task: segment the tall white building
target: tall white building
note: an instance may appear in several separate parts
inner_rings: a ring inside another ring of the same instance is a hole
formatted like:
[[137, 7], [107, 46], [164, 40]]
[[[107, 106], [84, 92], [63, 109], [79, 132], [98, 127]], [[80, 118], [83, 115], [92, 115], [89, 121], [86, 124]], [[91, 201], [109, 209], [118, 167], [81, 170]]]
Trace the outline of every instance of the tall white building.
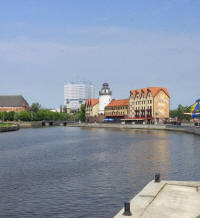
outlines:
[[103, 85], [100, 91], [99, 92], [99, 114], [104, 114], [104, 112], [105, 106], [106, 106], [111, 102], [112, 98], [112, 93], [109, 87], [109, 84], [107, 83], [103, 83]]
[[86, 99], [91, 98], [95, 98], [95, 87], [91, 83], [79, 82], [77, 83], [69, 83], [64, 86], [64, 106], [68, 108], [73, 111], [75, 111], [79, 109], [81, 105], [85, 103]]

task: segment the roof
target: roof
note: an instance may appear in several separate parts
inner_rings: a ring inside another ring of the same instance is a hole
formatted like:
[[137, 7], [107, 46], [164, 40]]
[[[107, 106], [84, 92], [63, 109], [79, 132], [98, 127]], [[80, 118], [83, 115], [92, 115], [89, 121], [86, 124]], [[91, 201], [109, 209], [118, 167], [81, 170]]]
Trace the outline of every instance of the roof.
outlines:
[[18, 95], [9, 95], [5, 96], [0, 96], [0, 107], [23, 107], [25, 102], [26, 105], [27, 104], [29, 104], [26, 101], [23, 97], [24, 96]]
[[113, 99], [106, 107], [107, 109], [107, 107], [120, 106], [128, 106], [129, 104], [129, 99], [121, 99], [117, 100]]
[[166, 87], [149, 87], [147, 88], [132, 90], [130, 92], [135, 98], [136, 94], [139, 94], [140, 98], [143, 92], [145, 95], [146, 97], [148, 93], [148, 92], [152, 92], [151, 93], [154, 98], [159, 92], [160, 91], [162, 90], [168, 97], [170, 97], [169, 93]]
[[96, 99], [87, 99], [86, 102], [86, 106], [94, 106], [99, 103], [99, 99], [98, 98]]

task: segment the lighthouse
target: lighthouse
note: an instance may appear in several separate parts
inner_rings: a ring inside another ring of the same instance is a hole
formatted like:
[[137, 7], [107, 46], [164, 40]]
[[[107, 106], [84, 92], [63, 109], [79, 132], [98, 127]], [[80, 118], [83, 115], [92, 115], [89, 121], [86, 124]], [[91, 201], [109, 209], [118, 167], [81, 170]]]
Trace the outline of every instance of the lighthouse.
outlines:
[[112, 93], [109, 87], [109, 84], [107, 83], [103, 83], [101, 90], [99, 92], [99, 114], [104, 114], [104, 112], [105, 106], [106, 106], [111, 102], [112, 98]]

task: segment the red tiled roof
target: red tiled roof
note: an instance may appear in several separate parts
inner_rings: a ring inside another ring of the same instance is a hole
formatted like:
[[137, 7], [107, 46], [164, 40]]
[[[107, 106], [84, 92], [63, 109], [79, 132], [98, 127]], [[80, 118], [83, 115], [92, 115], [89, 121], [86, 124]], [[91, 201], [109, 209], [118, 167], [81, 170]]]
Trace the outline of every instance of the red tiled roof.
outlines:
[[117, 100], [113, 99], [106, 107], [107, 109], [107, 107], [120, 106], [128, 106], [129, 104], [129, 99], [123, 99]]
[[146, 97], [149, 90], [154, 98], [158, 93], [158, 92], [162, 90], [168, 97], [170, 97], [169, 93], [166, 87], [149, 87], [147, 88], [132, 90], [130, 92], [135, 98], [136, 94], [139, 94], [140, 97], [142, 92], [145, 94]]
[[145, 89], [142, 89], [142, 91], [145, 95], [146, 97], [148, 93], [148, 92], [147, 88], [143, 88]]
[[86, 102], [86, 106], [94, 106], [99, 103], [99, 99], [87, 99]]
[[140, 94], [138, 95], [141, 96], [142, 91], [140, 90], [142, 89], [136, 89], [136, 93]]

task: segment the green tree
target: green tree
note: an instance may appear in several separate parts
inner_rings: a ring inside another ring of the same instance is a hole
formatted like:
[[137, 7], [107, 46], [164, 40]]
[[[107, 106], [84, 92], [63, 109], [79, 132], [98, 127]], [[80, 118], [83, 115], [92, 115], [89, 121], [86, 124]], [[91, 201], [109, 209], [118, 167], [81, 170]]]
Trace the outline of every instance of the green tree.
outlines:
[[15, 116], [15, 112], [13, 111], [11, 111], [7, 113], [7, 120], [9, 121], [13, 121]]
[[41, 106], [37, 101], [36, 103], [32, 103], [30, 110], [30, 111], [34, 112], [38, 112], [40, 110]]
[[179, 104], [177, 108], [178, 109], [171, 110], [170, 113], [170, 117], [175, 118], [176, 118], [181, 121], [184, 120], [188, 120], [188, 122], [191, 118], [191, 115], [188, 115], [184, 114], [185, 110], [186, 107], [185, 107], [180, 104]]
[[17, 112], [16, 117], [17, 120], [26, 121], [31, 121], [31, 113], [28, 111], [20, 111], [22, 112]]
[[86, 118], [85, 115], [85, 104], [82, 104], [80, 110], [80, 120], [84, 122]]
[[80, 121], [84, 122], [85, 120], [85, 106], [86, 105], [82, 104], [79, 110], [75, 112], [72, 116], [72, 120], [75, 121]]

